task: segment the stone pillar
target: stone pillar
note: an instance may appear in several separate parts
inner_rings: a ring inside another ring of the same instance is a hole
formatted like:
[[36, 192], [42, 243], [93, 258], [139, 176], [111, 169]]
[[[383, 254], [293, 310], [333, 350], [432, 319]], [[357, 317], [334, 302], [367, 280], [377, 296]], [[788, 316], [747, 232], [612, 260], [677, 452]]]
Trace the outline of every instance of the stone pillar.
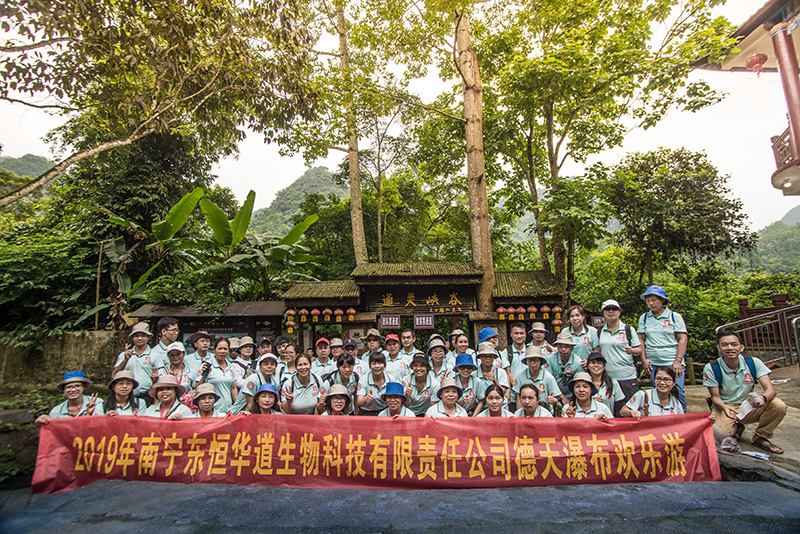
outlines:
[[800, 70], [798, 66], [798, 61], [790, 32], [797, 28], [798, 21], [793, 19], [776, 25], [770, 30], [771, 36], [780, 74], [788, 110], [792, 142], [791, 146], [795, 159], [800, 155]]

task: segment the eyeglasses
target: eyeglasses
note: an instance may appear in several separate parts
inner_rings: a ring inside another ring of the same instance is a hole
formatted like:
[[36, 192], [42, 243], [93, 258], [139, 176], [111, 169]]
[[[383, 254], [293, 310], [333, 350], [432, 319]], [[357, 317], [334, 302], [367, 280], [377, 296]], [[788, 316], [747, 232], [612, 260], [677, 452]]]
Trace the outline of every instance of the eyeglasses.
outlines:
[[175, 332], [175, 333], [179, 332], [179, 328], [178, 327], [175, 327], [171, 328], [165, 329], [166, 331], [171, 332]]
[[620, 308], [616, 307], [607, 307], [603, 309], [604, 313], [606, 311], [620, 311]]
[[673, 382], [673, 379], [669, 377], [656, 377], [655, 380], [655, 382], [660, 382], [669, 383]]
[[64, 390], [64, 391], [68, 391], [82, 389], [84, 385], [80, 384], [73, 384], [71, 385], [65, 385]]

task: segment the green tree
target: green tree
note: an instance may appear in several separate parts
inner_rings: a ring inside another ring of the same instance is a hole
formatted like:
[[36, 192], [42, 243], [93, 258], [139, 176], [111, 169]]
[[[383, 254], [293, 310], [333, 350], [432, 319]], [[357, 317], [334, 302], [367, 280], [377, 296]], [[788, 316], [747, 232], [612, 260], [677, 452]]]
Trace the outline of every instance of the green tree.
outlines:
[[[55, 333], [88, 324], [77, 320], [86, 312], [104, 302], [124, 314], [129, 288], [162, 259], [154, 275], [159, 276], [176, 269], [180, 264], [170, 258], [162, 258], [140, 244], [135, 234], [107, 222], [107, 215], [95, 208], [104, 208], [147, 228], [166, 217], [170, 209], [185, 194], [198, 187], [210, 190], [208, 196], [227, 211], [235, 211], [236, 204], [230, 191], [213, 185], [211, 159], [204, 155], [195, 136], [156, 133], [127, 146], [100, 154], [95, 158], [78, 163], [47, 188], [47, 193], [30, 214], [10, 224], [0, 235], [0, 286], [3, 296], [0, 312], [0, 329], [16, 332], [15, 339], [26, 339], [35, 332]], [[95, 138], [113, 134], [87, 120], [83, 128], [72, 131], [75, 145], [94, 142]], [[206, 230], [201, 216], [194, 214], [187, 220], [180, 235], [186, 237], [203, 235]], [[102, 249], [112, 246], [116, 260], [112, 261]], [[127, 258], [120, 257], [127, 251], [132, 251]], [[126, 282], [119, 281], [121, 275], [128, 278]], [[26, 202], [14, 204], [14, 210]]]
[[[632, 127], [649, 127], [659, 122], [671, 107], [694, 111], [721, 98], [703, 82], [686, 83], [695, 58], [705, 55], [720, 59], [733, 48], [734, 42], [726, 37], [733, 28], [723, 19], [711, 19], [710, 8], [720, 3], [716, 0], [691, 0], [687, 2], [622, 2], [533, 0], [525, 2], [494, 2], [486, 6], [488, 15], [475, 24], [477, 48], [483, 71], [486, 106], [487, 156], [506, 165], [498, 165], [512, 209], [524, 209], [527, 196], [538, 223], [541, 215], [538, 188], [558, 185], [566, 158], [582, 163], [589, 155], [621, 144], [624, 133]], [[552, 270], [560, 280], [565, 278], [565, 235], [551, 234], [553, 261]], [[541, 265], [550, 269], [544, 224], [536, 227]]]
[[91, 115], [115, 134], [115, 138], [78, 149], [31, 183], [0, 199], [1, 208], [40, 188], [75, 163], [108, 150], [130, 144], [153, 133], [177, 132], [194, 134], [206, 151], [234, 152], [246, 126], [273, 140], [276, 131], [289, 125], [295, 116], [311, 116], [315, 93], [305, 76], [308, 35], [304, 28], [295, 26], [297, 5], [289, 0], [239, 3], [228, 0], [181, 3], [158, 0], [147, 2], [95, 0], [47, 0], [34, 2], [10, 0], [0, 12], [0, 26], [9, 34], [0, 47], [0, 100], [73, 114]]
[[630, 250], [639, 274], [639, 287], [646, 274], [648, 285], [652, 283], [655, 272], [673, 267], [685, 259], [695, 264], [699, 262], [714, 262], [718, 254], [751, 249], [755, 244], [756, 236], [747, 229], [746, 220], [740, 200], [731, 199], [726, 177], [721, 175], [703, 153], [695, 153], [685, 150], [661, 150], [653, 152], [631, 154], [619, 164], [609, 169], [602, 165], [595, 166], [590, 175], [598, 184], [603, 200], [610, 206], [611, 214], [622, 226], [614, 235], [614, 241]]

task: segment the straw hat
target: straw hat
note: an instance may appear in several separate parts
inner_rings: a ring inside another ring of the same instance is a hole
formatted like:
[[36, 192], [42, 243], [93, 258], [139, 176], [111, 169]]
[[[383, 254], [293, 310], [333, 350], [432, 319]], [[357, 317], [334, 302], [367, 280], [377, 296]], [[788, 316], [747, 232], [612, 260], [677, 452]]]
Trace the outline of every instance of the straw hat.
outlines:
[[521, 360], [524, 364], [528, 360], [537, 358], [541, 360], [543, 364], [547, 359], [542, 355], [540, 347], [528, 346], [525, 351], [525, 354]]
[[576, 344], [574, 341], [570, 332], [566, 330], [560, 332], [555, 342], [556, 345], [561, 344], [575, 346]]
[[196, 395], [195, 394], [194, 404], [197, 405], [197, 401], [201, 396], [209, 394], [213, 394], [215, 396], [215, 400], [219, 401], [221, 397], [217, 394], [214, 385], [208, 383], [204, 383], [196, 387], [195, 391]]
[[123, 379], [131, 380], [134, 384], [133, 387], [134, 389], [139, 386], [139, 382], [135, 378], [133, 371], [123, 370], [118, 372], [111, 381], [108, 386], [108, 390], [113, 390], [113, 385], [117, 382]]
[[496, 349], [493, 343], [489, 342], [479, 343], [477, 354], [478, 357], [486, 355], [492, 356], [494, 357], [497, 353]]
[[150, 332], [147, 324], [143, 322], [139, 322], [132, 328], [131, 332], [127, 337], [132, 338], [134, 334], [141, 333], [145, 334], [149, 337], [152, 337], [152, 333]]
[[167, 388], [177, 388], [177, 397], [182, 397], [185, 392], [185, 388], [178, 383], [175, 377], [171, 374], [167, 374], [159, 377], [158, 382], [152, 385], [148, 392], [153, 399], [157, 399], [157, 393], [158, 389]]
[[463, 394], [463, 390], [452, 377], [446, 377], [441, 380], [440, 387], [437, 394], [438, 397], [441, 401], [443, 390], [447, 388], [452, 387], [456, 388], [458, 392], [458, 398], [460, 399]]

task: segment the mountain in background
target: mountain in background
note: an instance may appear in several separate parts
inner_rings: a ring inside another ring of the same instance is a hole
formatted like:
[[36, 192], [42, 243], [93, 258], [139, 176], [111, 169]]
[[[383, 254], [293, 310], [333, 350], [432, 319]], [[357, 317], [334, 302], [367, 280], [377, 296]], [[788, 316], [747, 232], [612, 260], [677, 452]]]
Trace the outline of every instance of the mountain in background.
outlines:
[[316, 167], [307, 170], [304, 174], [287, 187], [279, 191], [269, 207], [258, 210], [253, 213], [249, 229], [255, 233], [266, 235], [272, 235], [281, 236], [286, 234], [293, 226], [290, 219], [297, 211], [306, 194], [313, 193], [320, 193], [326, 196], [332, 193], [340, 197], [347, 196], [347, 191], [337, 185], [332, 181], [331, 174], [326, 167]]
[[6, 156], [0, 157], [0, 167], [12, 172], [19, 176], [26, 176], [30, 178], [36, 178], [54, 166], [57, 163], [44, 157], [31, 154], [27, 154], [19, 158], [15, 158]]
[[800, 206], [796, 206], [796, 207], [787, 212], [781, 220], [784, 223], [788, 226], [793, 226], [800, 221]]

